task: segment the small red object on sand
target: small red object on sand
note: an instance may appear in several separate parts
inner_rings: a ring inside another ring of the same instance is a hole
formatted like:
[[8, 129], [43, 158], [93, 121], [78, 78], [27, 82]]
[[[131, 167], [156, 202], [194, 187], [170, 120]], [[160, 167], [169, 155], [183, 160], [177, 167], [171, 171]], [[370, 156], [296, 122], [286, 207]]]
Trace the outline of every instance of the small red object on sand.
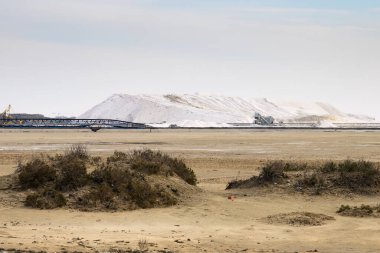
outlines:
[[235, 196], [231, 195], [230, 196], [229, 194], [228, 199], [232, 201], [235, 199]]

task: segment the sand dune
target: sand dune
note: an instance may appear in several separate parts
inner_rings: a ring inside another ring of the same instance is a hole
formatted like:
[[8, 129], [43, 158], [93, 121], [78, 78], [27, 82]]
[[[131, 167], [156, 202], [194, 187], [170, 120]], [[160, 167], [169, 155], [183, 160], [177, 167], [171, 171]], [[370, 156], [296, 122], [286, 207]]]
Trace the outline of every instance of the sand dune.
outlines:
[[[227, 182], [236, 178], [245, 178], [258, 173], [257, 167], [268, 159], [294, 159], [311, 160], [328, 159], [363, 158], [374, 161], [380, 161], [380, 140], [377, 132], [337, 132], [277, 131], [212, 131], [206, 130], [190, 131], [186, 130], [122, 131], [101, 131], [97, 133], [86, 131], [56, 130], [38, 130], [30, 131], [2, 130], [1, 146], [12, 146], [14, 148], [0, 151], [0, 175], [12, 174], [19, 159], [30, 157], [38, 152], [22, 149], [26, 145], [40, 146], [54, 144], [53, 149], [43, 151], [53, 153], [64, 150], [71, 143], [85, 143], [93, 154], [105, 156], [116, 150], [127, 150], [146, 147], [163, 150], [173, 155], [185, 158], [186, 162], [194, 169], [200, 181], [198, 185], [202, 191], [184, 203], [173, 207], [122, 212], [83, 212], [67, 209], [47, 210], [37, 210], [24, 207], [21, 202], [11, 202], [7, 200], [23, 197], [0, 186], [0, 248], [29, 250], [93, 252], [97, 250], [103, 252], [112, 249], [138, 249], [145, 245], [150, 251], [198, 252], [315, 252], [375, 252], [380, 248], [379, 233], [380, 219], [343, 217], [335, 213], [340, 204], [360, 205], [363, 203], [372, 205], [379, 204], [377, 196], [350, 195], [346, 196], [313, 196], [298, 194], [289, 195], [272, 189], [259, 191], [245, 190], [224, 191]], [[318, 226], [295, 226], [264, 222], [267, 216], [293, 212], [309, 212], [331, 216], [335, 219]]]

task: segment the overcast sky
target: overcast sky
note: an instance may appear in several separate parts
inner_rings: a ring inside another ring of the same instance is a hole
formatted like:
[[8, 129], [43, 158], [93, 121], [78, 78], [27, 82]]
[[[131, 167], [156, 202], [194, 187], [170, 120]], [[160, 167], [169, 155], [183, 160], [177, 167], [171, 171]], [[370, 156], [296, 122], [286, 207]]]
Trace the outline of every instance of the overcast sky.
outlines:
[[43, 113], [47, 114], [78, 115], [115, 93], [200, 93], [252, 97], [281, 98], [285, 99], [328, 102], [346, 112], [366, 114], [380, 119], [380, 25], [380, 0], [218, 0], [20, 0], [0, 0], [0, 109], [11, 103], [15, 112]]

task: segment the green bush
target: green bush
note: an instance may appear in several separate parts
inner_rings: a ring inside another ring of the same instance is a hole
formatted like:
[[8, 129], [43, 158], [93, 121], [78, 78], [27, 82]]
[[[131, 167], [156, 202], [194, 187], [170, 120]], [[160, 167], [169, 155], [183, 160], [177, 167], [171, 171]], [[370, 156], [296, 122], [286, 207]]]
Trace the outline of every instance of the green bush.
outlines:
[[20, 163], [18, 167], [19, 174], [18, 176], [19, 182], [22, 188], [37, 188], [46, 185], [46, 183], [55, 181], [56, 177], [56, 173], [55, 169], [50, 166], [46, 161], [40, 158], [33, 158], [24, 165]]
[[52, 209], [65, 206], [66, 204], [66, 200], [64, 196], [59, 192], [53, 189], [45, 189], [43, 191], [31, 194], [26, 197], [25, 206], [36, 208], [45, 209]]

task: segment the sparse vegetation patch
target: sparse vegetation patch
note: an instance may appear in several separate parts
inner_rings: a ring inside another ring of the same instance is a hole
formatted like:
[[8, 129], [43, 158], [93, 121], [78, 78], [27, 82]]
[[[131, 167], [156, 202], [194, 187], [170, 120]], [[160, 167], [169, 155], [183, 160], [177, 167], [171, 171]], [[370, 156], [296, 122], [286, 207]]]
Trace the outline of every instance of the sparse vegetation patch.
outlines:
[[18, 177], [20, 185], [25, 189], [32, 188], [37, 188], [39, 187], [55, 181], [57, 177], [56, 170], [49, 165], [46, 160], [42, 158], [34, 158], [26, 163], [18, 165], [18, 173], [19, 171]]
[[372, 162], [360, 160], [358, 161], [346, 160], [341, 162], [337, 162], [331, 161], [319, 163], [314, 163], [273, 161], [269, 162], [262, 167], [259, 176], [254, 176], [246, 180], [236, 180], [232, 181], [227, 185], [226, 189], [243, 188], [249, 188], [259, 186], [268, 186], [273, 185], [288, 186], [292, 189], [297, 191], [306, 192], [313, 194], [321, 194], [324, 192], [346, 193], [350, 192], [359, 193], [377, 193], [380, 189], [380, 172], [378, 164]]
[[265, 221], [271, 224], [284, 224], [294, 226], [319, 226], [324, 225], [327, 221], [331, 221], [335, 220], [333, 217], [322, 214], [319, 214], [307, 212], [294, 212], [290, 213], [285, 213], [274, 215], [273, 215], [266, 217]]
[[[197, 181], [194, 173], [182, 160], [151, 150], [141, 150], [128, 153], [116, 152], [104, 161], [99, 158], [94, 158], [89, 155], [86, 148], [82, 146], [73, 146], [63, 154], [32, 159], [24, 164], [20, 163], [18, 170], [18, 182], [22, 189], [30, 189], [34, 191], [26, 197], [25, 206], [44, 209], [50, 209], [67, 205], [71, 207], [83, 210], [126, 210], [140, 208], [148, 208], [173, 205], [177, 203], [186, 189], [190, 189]], [[93, 171], [88, 173], [90, 165]]]
[[36, 208], [45, 209], [52, 209], [65, 206], [66, 204], [66, 199], [63, 195], [63, 194], [59, 192], [54, 189], [45, 189], [38, 192], [28, 195], [25, 202], [25, 206]]
[[352, 207], [348, 205], [341, 205], [341, 206], [337, 211], [337, 213], [343, 216], [356, 217], [375, 217], [380, 218], [380, 205], [373, 206], [367, 205], [362, 204], [360, 207], [354, 206]]
[[166, 176], [175, 174], [191, 185], [196, 185], [197, 181], [194, 171], [186, 166], [186, 165], [182, 160], [177, 158], [173, 158], [167, 155], [160, 152], [156, 152], [151, 150], [134, 150], [129, 156], [127, 160], [129, 161], [133, 170], [150, 174], [161, 174]]
[[241, 188], [250, 188], [256, 186], [262, 186], [264, 185], [283, 182], [283, 180], [287, 178], [287, 176], [284, 171], [286, 164], [281, 161], [273, 161], [275, 162], [270, 162], [263, 166], [259, 175], [260, 176], [254, 176], [249, 179], [245, 180], [237, 180], [233, 181], [228, 184], [226, 189]]

